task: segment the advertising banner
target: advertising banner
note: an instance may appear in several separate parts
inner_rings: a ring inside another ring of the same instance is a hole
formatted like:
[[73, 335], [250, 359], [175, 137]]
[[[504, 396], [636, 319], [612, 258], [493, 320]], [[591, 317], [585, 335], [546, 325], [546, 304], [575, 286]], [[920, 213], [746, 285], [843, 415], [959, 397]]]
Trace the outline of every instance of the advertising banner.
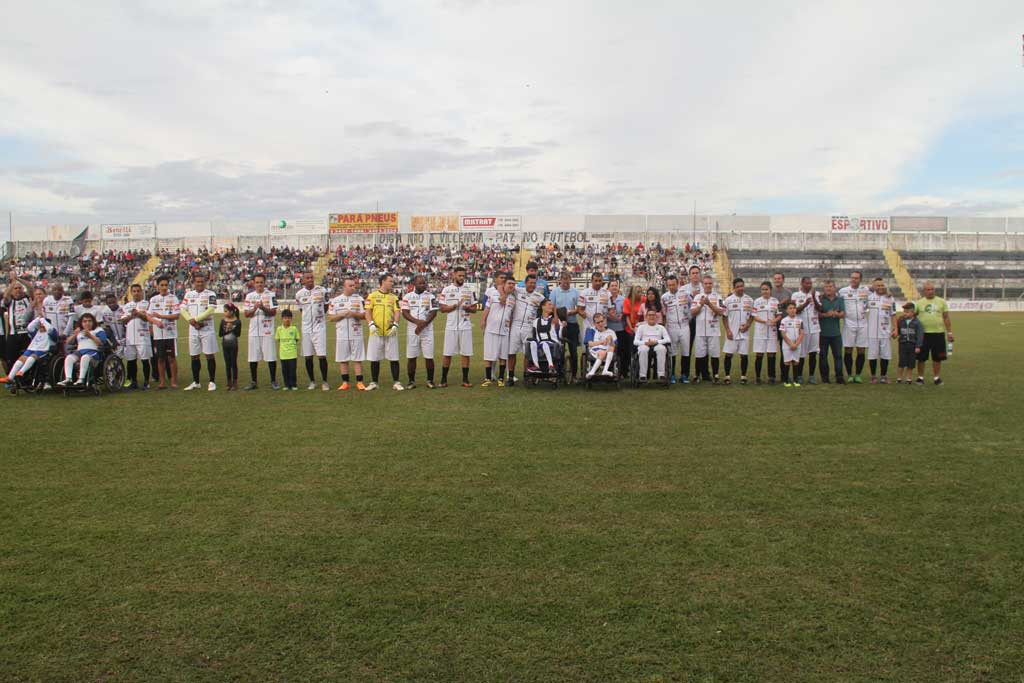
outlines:
[[269, 231], [272, 237], [277, 236], [321, 234], [327, 234], [327, 222], [323, 219], [279, 219], [271, 222]]
[[421, 216], [413, 215], [411, 218], [411, 232], [458, 232], [460, 229], [459, 215], [427, 215]]
[[335, 213], [329, 214], [329, 234], [350, 234], [354, 233], [365, 234], [397, 233], [399, 228], [398, 213], [392, 212], [379, 212], [375, 213]]
[[831, 216], [830, 231], [834, 233], [889, 233], [891, 229], [890, 217], [865, 217]]
[[517, 215], [492, 215], [488, 216], [484, 215], [464, 215], [459, 218], [460, 229], [464, 231], [485, 231], [489, 230], [506, 231], [517, 231], [522, 229], [522, 217]]
[[101, 224], [100, 239], [106, 240], [127, 239], [152, 239], [156, 237], [156, 227], [155, 223], [123, 223], [119, 224]]

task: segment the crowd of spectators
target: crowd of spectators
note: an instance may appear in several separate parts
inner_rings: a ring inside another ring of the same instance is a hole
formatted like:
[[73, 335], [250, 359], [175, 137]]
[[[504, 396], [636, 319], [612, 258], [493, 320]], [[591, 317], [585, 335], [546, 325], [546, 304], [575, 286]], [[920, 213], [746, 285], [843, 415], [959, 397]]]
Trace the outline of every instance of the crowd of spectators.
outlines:
[[266, 275], [268, 288], [278, 292], [279, 296], [285, 297], [299, 287], [300, 273], [312, 269], [316, 261], [322, 256], [322, 252], [312, 247], [301, 249], [285, 247], [275, 247], [267, 250], [262, 249], [239, 251], [233, 249], [217, 251], [203, 249], [198, 251], [180, 250], [173, 252], [166, 251], [160, 254], [161, 262], [150, 278], [150, 287], [155, 288], [157, 278], [165, 275], [171, 278], [171, 290], [183, 294], [194, 272], [204, 272], [210, 276], [210, 287], [222, 298], [240, 301], [251, 285], [252, 278], [257, 272]]
[[14, 260], [13, 266], [19, 277], [45, 287], [60, 282], [69, 292], [87, 289], [96, 292], [111, 292], [121, 296], [151, 255], [146, 250], [124, 251], [107, 251], [100, 253], [95, 251], [76, 257], [60, 252], [32, 253]]

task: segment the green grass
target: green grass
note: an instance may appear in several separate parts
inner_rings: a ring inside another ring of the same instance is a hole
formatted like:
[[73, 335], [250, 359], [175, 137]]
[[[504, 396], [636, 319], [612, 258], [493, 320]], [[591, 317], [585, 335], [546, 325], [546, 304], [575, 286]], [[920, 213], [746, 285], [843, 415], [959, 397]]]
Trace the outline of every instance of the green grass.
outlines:
[[1022, 315], [955, 315], [956, 351], [944, 374], [948, 386], [687, 387], [603, 392], [481, 389], [363, 394], [308, 392], [300, 366], [300, 393], [199, 391], [73, 398], [0, 396], [6, 415], [0, 473], [0, 681], [893, 681], [1024, 681], [1024, 571], [1021, 355]]

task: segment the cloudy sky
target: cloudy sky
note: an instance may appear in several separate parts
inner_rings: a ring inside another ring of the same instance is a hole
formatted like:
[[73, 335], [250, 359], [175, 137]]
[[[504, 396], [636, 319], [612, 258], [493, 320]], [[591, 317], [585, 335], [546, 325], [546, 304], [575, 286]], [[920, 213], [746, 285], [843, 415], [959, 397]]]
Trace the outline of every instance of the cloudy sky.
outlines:
[[1024, 7], [1020, 0], [778, 1], [573, 2], [513, 0], [271, 2], [146, 0], [78, 3], [38, 1], [6, 4], [0, 35], [0, 209], [13, 211], [17, 221], [267, 219], [385, 208], [405, 212], [624, 213], [689, 213], [695, 200], [701, 213], [903, 213], [1024, 215], [1024, 70], [1021, 59]]

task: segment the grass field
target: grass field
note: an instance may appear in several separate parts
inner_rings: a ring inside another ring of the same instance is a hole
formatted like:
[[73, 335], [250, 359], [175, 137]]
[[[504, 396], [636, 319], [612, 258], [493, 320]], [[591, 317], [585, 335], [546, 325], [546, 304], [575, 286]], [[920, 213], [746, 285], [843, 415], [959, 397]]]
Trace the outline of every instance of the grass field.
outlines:
[[1024, 316], [1007, 314], [955, 314], [956, 351], [944, 374], [947, 386], [687, 387], [599, 392], [477, 388], [365, 394], [308, 392], [300, 365], [300, 391], [239, 393], [171, 392], [65, 399], [56, 396], [0, 397], [6, 418], [0, 472], [0, 681], [790, 681], [1024, 681], [1024, 478], [1021, 361]]

